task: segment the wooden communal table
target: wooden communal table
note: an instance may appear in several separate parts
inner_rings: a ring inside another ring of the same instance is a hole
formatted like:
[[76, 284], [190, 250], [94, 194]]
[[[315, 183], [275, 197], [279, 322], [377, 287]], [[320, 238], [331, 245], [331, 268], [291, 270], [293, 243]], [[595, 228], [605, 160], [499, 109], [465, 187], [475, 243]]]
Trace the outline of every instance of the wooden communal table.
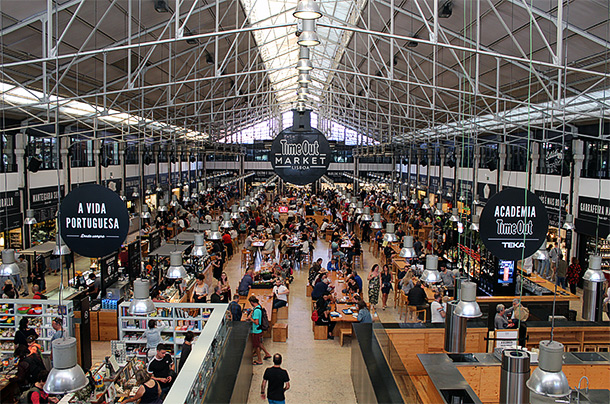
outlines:
[[341, 276], [335, 271], [330, 271], [327, 275], [330, 280], [329, 286], [334, 286], [333, 294], [334, 298], [337, 303], [343, 303], [352, 304], [356, 303], [355, 295], [351, 293], [344, 293], [343, 290], [347, 288], [347, 284], [345, 281], [345, 277]]
[[[273, 288], [251, 288], [248, 295], [248, 299], [251, 296], [256, 296], [258, 299], [261, 306], [266, 310], [269, 322], [271, 322], [273, 306]], [[249, 302], [247, 302], [245, 309], [250, 308]]]

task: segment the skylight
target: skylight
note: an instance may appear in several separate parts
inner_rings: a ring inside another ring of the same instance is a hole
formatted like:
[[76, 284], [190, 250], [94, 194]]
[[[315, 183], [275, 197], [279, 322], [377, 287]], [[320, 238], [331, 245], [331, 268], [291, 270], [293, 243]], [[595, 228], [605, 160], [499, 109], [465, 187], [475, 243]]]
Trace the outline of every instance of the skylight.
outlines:
[[[340, 56], [351, 36], [351, 32], [339, 28], [354, 23], [365, 3], [363, 0], [353, 1], [332, 1], [318, 1], [323, 16], [319, 21], [326, 24], [331, 24], [337, 28], [318, 27], [317, 32], [321, 42], [318, 46], [311, 48], [311, 58], [314, 68], [311, 74], [313, 81], [309, 86], [313, 108], [322, 100], [322, 90], [328, 79], [328, 70]], [[296, 25], [292, 26], [254, 31], [254, 36], [264, 63], [269, 75], [269, 79], [276, 93], [276, 98], [282, 112], [289, 110], [293, 107], [297, 97], [297, 72], [296, 68], [299, 47], [295, 33]], [[264, 27], [285, 24], [296, 24], [296, 19], [292, 14], [297, 4], [297, 0], [278, 1], [274, 0], [241, 0], [252, 27]]]

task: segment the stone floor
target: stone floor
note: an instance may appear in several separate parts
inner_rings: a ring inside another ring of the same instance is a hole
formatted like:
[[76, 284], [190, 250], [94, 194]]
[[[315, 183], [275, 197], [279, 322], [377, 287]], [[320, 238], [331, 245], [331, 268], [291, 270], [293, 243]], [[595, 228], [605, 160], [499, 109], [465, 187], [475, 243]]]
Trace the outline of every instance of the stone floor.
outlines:
[[[265, 346], [270, 353], [281, 353], [284, 359], [283, 366], [288, 371], [291, 378], [291, 388], [287, 393], [287, 402], [344, 403], [352, 403], [356, 401], [350, 375], [350, 339], [341, 347], [338, 340], [314, 340], [311, 325], [311, 300], [306, 296], [307, 270], [294, 273], [294, 281], [290, 287], [288, 341], [283, 343], [265, 340]], [[270, 359], [261, 366], [255, 366], [248, 402], [263, 402], [259, 395], [263, 371], [272, 365]], [[228, 262], [225, 269], [234, 292], [243, 274], [240, 264], [240, 260], [237, 256]], [[393, 292], [388, 301], [388, 309], [382, 310], [378, 307], [378, 318], [384, 322], [398, 322], [398, 312], [394, 307]], [[363, 245], [364, 255], [364, 271], [359, 271], [364, 283], [365, 295], [367, 292], [367, 276], [372, 265], [378, 261], [368, 250], [368, 243]], [[110, 350], [110, 342], [92, 342], [92, 358], [94, 362], [103, 360]], [[319, 239], [315, 246], [314, 259], [322, 257], [326, 266], [328, 258], [328, 243]], [[48, 291], [59, 286], [59, 276], [49, 275], [47, 279]], [[79, 258], [75, 264], [78, 270], [88, 269], [89, 259]], [[581, 310], [580, 302], [571, 302], [571, 308], [577, 310], [579, 319]], [[579, 289], [578, 294], [583, 294]]]

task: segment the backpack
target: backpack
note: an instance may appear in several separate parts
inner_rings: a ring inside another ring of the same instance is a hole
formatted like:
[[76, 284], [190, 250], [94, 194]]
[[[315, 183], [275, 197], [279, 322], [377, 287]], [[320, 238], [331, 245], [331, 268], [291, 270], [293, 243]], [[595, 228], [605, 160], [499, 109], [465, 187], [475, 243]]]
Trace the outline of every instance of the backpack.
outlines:
[[243, 232], [245, 232], [247, 230], [247, 226], [245, 222], [241, 222], [239, 226], [239, 230]]
[[313, 322], [317, 322], [319, 318], [318, 312], [319, 311], [315, 310], [312, 312], [311, 319]]
[[261, 319], [258, 326], [259, 330], [263, 331], [267, 331], [270, 327], [270, 326], [266, 310], [261, 306], [259, 306], [255, 309], [260, 309], [262, 314]]
[[32, 394], [35, 392], [40, 392], [44, 391], [35, 386], [34, 386], [22, 393], [20, 397], [19, 398], [19, 403], [27, 404], [32, 403]]

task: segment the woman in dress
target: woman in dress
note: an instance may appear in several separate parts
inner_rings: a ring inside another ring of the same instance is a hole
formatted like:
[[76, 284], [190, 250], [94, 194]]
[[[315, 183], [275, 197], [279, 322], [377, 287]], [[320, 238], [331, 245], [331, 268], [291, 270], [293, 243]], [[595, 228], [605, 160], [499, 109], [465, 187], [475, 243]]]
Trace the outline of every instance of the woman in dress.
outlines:
[[387, 302], [389, 294], [393, 287], [392, 284], [392, 275], [387, 264], [385, 264], [382, 270], [380, 275], [381, 281], [382, 303], [382, 308], [384, 311], [387, 306]]
[[372, 307], [375, 307], [378, 302], [380, 286], [380, 280], [379, 265], [375, 264], [372, 268], [370, 273], [368, 276], [368, 288], [369, 302]]
[[220, 279], [218, 285], [220, 287], [222, 296], [222, 302], [224, 303], [228, 303], [231, 299], [231, 290], [227, 274], [223, 271]]

